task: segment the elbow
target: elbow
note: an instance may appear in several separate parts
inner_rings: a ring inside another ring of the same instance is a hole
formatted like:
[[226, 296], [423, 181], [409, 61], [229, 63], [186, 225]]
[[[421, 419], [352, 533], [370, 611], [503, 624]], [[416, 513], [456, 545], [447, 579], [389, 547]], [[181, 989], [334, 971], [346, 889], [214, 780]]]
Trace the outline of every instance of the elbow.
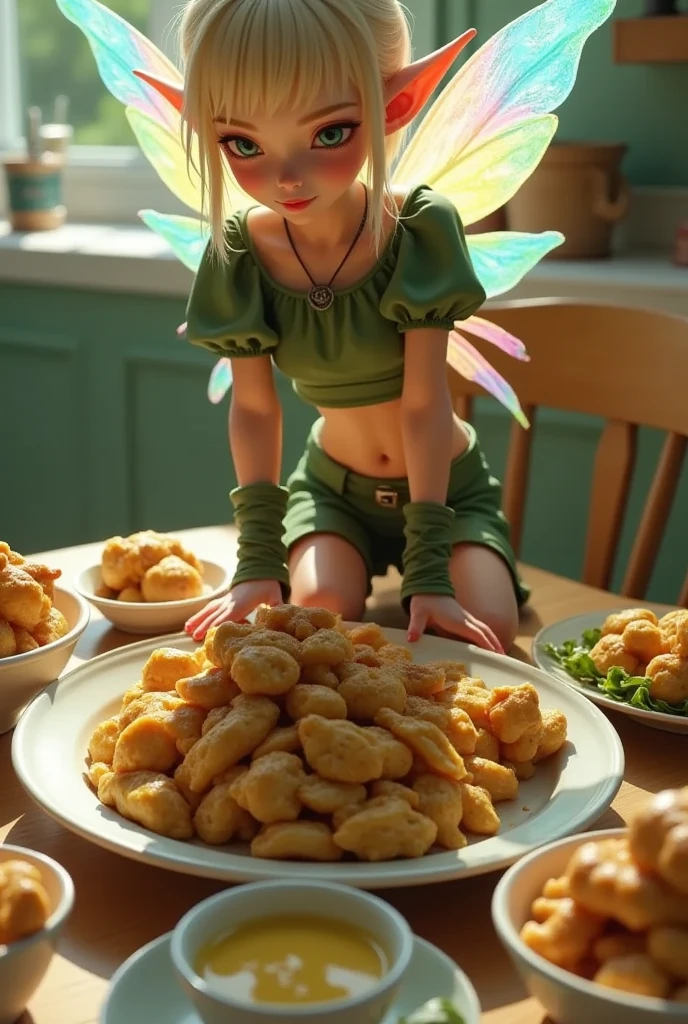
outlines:
[[447, 381], [443, 381], [429, 393], [419, 393], [413, 389], [406, 389], [402, 395], [401, 402], [401, 418], [403, 424], [413, 428], [422, 423], [432, 422], [451, 421], [452, 409], [451, 397]]

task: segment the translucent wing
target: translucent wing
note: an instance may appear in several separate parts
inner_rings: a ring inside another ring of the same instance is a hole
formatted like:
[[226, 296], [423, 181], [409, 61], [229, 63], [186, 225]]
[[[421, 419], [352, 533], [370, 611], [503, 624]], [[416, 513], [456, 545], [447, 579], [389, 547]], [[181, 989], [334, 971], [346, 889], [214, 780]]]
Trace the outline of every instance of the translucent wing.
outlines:
[[[522, 410], [514, 390], [503, 377], [495, 371], [477, 349], [456, 330], [450, 332], [448, 342], [447, 361], [453, 369], [467, 379], [478, 384], [500, 401], [525, 429], [529, 424]], [[468, 321], [460, 323], [461, 329], [467, 329]]]
[[564, 236], [554, 230], [537, 234], [513, 232], [497, 232], [468, 235], [466, 240], [474, 269], [489, 299], [501, 294], [516, 286], [526, 273], [532, 269], [546, 254], [563, 242]]
[[493, 323], [477, 316], [473, 316], [466, 320], [455, 324], [455, 331], [464, 331], [470, 333], [487, 341], [499, 348], [507, 354], [522, 361], [530, 361], [522, 341]]
[[209, 378], [207, 391], [209, 400], [214, 404], [218, 404], [224, 397], [231, 387], [232, 381], [231, 361], [222, 357], [215, 365]]
[[181, 84], [182, 78], [178, 70], [156, 46], [119, 16], [95, 0], [56, 0], [59, 10], [82, 31], [87, 38], [95, 58], [102, 81], [111, 93], [126, 106], [133, 107], [174, 131], [178, 129], [179, 115], [165, 99], [152, 87], [134, 76], [134, 69], [145, 70], [158, 77]]
[[193, 210], [200, 213], [202, 208], [202, 195], [199, 177], [194, 169], [198, 161], [188, 168], [181, 135], [181, 121], [177, 113], [179, 123], [176, 130], [172, 130], [148, 115], [134, 108], [127, 108], [126, 115], [143, 153], [155, 169], [163, 182], [172, 193]]
[[209, 237], [209, 230], [203, 222], [192, 218], [160, 214], [152, 210], [141, 210], [139, 214], [140, 219], [153, 231], [165, 240], [181, 262], [194, 273], [197, 271]]
[[467, 61], [445, 88], [413, 136], [394, 171], [396, 184], [424, 182], [453, 200], [465, 224], [470, 224], [494, 211], [513, 195], [538, 164], [558, 124], [551, 112], [565, 100], [573, 87], [584, 42], [611, 14], [617, 0], [547, 0], [504, 27]]

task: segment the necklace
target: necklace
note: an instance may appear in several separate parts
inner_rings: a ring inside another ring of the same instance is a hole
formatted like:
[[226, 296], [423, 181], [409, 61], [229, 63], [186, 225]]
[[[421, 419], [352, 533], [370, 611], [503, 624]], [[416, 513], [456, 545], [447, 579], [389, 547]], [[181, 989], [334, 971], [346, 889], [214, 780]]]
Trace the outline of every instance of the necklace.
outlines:
[[317, 285], [300, 256], [294, 244], [287, 220], [284, 220], [285, 230], [293, 252], [310, 280], [312, 285], [307, 297], [311, 307], [318, 311], [327, 310], [332, 305], [335, 296], [331, 286], [344, 264], [351, 254], [362, 233], [367, 221], [368, 209], [368, 196], [367, 189], [364, 184], [365, 207], [362, 219], [356, 234], [347, 252], [327, 284]]

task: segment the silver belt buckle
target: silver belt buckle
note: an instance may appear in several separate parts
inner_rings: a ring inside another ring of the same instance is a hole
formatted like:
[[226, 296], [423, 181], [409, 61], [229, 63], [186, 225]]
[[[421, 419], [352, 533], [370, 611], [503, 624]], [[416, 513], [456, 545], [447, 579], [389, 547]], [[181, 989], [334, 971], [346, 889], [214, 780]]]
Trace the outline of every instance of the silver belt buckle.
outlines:
[[389, 508], [396, 508], [398, 504], [398, 492], [386, 487], [380, 487], [376, 489], [375, 496], [375, 501], [379, 506]]

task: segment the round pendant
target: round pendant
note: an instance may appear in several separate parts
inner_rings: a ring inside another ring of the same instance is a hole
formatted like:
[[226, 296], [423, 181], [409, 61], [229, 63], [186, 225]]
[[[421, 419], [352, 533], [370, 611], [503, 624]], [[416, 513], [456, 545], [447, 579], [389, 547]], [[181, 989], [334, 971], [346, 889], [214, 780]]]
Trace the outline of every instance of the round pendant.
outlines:
[[326, 285], [319, 285], [313, 287], [308, 294], [308, 301], [313, 308], [319, 311], [323, 311], [329, 308], [332, 304], [334, 300], [334, 293], [330, 287]]

